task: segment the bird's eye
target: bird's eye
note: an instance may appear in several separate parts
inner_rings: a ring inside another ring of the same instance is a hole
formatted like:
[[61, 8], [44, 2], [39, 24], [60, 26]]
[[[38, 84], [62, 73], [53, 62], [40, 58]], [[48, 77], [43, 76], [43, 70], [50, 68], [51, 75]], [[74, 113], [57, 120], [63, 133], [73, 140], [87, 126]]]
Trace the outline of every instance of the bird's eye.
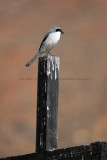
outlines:
[[59, 32], [57, 31], [61, 32], [61, 29], [56, 29], [56, 32]]

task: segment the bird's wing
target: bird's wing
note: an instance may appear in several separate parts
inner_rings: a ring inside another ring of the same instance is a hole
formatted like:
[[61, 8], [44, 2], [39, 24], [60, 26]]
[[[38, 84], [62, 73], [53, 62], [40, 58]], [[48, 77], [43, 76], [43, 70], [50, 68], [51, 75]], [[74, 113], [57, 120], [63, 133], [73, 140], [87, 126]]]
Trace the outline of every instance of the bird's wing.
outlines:
[[50, 32], [48, 32], [44, 37], [44, 38], [41, 43], [39, 50], [40, 50], [44, 42], [47, 38]]

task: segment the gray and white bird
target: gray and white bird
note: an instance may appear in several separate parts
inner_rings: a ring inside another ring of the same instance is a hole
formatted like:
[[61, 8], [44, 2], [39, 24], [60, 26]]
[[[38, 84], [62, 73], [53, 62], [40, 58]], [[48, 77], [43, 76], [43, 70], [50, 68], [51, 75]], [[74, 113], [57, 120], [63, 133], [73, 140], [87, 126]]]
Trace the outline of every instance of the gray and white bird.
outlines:
[[46, 35], [45, 35], [43, 40], [38, 51], [38, 52], [26, 65], [28, 68], [41, 54], [45, 53], [49, 53], [50, 55], [50, 52], [49, 51], [53, 49], [56, 45], [60, 39], [61, 34], [65, 34], [64, 33], [60, 27], [56, 26], [54, 26], [54, 27], [50, 29]]

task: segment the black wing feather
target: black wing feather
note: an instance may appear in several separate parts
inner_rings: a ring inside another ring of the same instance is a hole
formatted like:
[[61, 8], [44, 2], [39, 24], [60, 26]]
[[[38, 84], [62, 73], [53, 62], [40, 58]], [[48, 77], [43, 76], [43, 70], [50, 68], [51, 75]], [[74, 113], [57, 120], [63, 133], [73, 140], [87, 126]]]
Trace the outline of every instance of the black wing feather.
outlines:
[[49, 34], [49, 31], [44, 37], [44, 38], [41, 43], [39, 50], [41, 49], [42, 45], [47, 38]]

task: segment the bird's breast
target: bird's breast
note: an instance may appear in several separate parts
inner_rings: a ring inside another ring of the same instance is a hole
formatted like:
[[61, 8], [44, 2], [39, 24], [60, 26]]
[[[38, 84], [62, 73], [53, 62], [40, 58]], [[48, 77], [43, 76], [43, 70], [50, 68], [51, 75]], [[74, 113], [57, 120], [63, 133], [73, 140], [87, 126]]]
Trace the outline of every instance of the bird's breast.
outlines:
[[60, 33], [56, 32], [54, 33], [50, 33], [48, 37], [45, 42], [44, 49], [45, 47], [44, 51], [45, 49], [45, 52], [52, 50], [56, 45], [60, 39]]
[[49, 51], [50, 50], [55, 47], [55, 46], [58, 42], [60, 39], [60, 33], [54, 32], [56, 33], [51, 33], [48, 38], [47, 41]]
[[58, 43], [59, 39], [60, 41], [60, 32], [53, 32], [55, 33], [51, 33], [49, 36], [50, 42], [52, 43], [56, 43], [54, 44]]

